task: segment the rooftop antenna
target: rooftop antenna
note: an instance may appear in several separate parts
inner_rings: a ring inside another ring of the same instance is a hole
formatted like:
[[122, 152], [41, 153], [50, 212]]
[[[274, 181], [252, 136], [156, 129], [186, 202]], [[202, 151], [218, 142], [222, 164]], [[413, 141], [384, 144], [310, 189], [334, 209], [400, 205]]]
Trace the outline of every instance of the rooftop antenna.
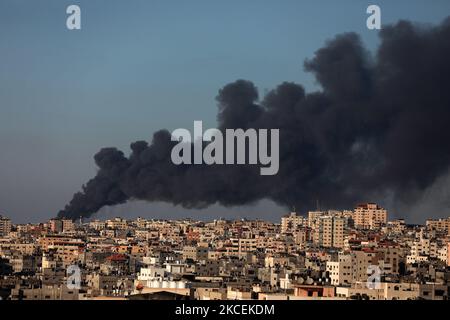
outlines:
[[319, 199], [316, 199], [316, 205], [317, 211], [320, 211]]

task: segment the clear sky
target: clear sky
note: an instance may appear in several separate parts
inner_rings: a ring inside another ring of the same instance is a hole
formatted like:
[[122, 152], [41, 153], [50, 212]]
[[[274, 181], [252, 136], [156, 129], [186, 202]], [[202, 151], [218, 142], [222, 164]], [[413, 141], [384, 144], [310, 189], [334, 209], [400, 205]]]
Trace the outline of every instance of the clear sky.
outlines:
[[[381, 7], [383, 25], [404, 19], [425, 23], [439, 23], [450, 14], [450, 0], [397, 0], [381, 1], [347, 0], [338, 1], [242, 0], [183, 0], [89, 0], [85, 1], [47, 0], [1, 0], [0, 5], [0, 213], [12, 218], [14, 222], [42, 221], [54, 216], [96, 171], [93, 156], [101, 147], [115, 146], [128, 153], [130, 141], [150, 139], [154, 131], [160, 129], [191, 128], [194, 120], [203, 120], [205, 127], [214, 127], [217, 110], [214, 98], [221, 86], [240, 78], [254, 81], [261, 93], [284, 81], [293, 81], [304, 84], [308, 91], [317, 89], [312, 77], [303, 71], [302, 63], [335, 34], [351, 31], [359, 33], [370, 50], [377, 46], [377, 32], [366, 29], [366, 9], [369, 4], [377, 4]], [[192, 216], [210, 218], [220, 216], [276, 218], [285, 210], [267, 202], [251, 207], [228, 209], [216, 207], [200, 211], [190, 211], [161, 204], [147, 204], [140, 202], [102, 210], [100, 217], [115, 215], [169, 217]], [[80, 5], [82, 12], [82, 31], [69, 31], [66, 27], [66, 7], [71, 4]]]

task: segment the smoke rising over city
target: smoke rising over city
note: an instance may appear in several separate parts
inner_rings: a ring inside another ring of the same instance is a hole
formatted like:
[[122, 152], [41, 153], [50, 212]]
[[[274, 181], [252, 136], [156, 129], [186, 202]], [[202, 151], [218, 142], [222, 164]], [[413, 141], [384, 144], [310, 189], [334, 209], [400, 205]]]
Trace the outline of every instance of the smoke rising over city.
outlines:
[[[328, 207], [339, 208], [350, 207], [360, 201], [373, 200], [386, 197], [406, 207], [432, 188], [435, 183], [445, 180], [450, 164], [450, 132], [447, 125], [450, 115], [450, 17], [438, 26], [419, 26], [407, 21], [384, 27], [380, 33], [381, 41], [378, 49], [373, 56], [365, 49], [358, 35], [353, 33], [342, 34], [329, 41], [304, 63], [304, 70], [312, 73], [321, 87], [321, 91], [306, 93], [301, 84], [283, 83], [262, 97], [251, 81], [238, 80], [223, 87], [217, 95], [218, 113], [218, 128], [223, 131], [230, 128], [280, 129], [280, 146], [279, 173], [274, 176], [260, 176], [258, 167], [247, 165], [173, 165], [170, 155], [174, 143], [168, 130], [162, 130], [155, 133], [151, 142], [139, 141], [132, 143], [130, 156], [115, 148], [103, 148], [94, 157], [98, 170], [97, 175], [85, 184], [58, 216], [71, 218], [88, 217], [104, 207], [125, 203], [129, 200], [163, 201], [188, 208], [204, 208], [213, 204], [232, 206], [250, 204], [262, 199], [269, 199], [283, 206], [306, 210], [315, 207], [317, 200]], [[201, 119], [187, 119], [187, 126]], [[433, 196], [426, 195], [431, 202]]]

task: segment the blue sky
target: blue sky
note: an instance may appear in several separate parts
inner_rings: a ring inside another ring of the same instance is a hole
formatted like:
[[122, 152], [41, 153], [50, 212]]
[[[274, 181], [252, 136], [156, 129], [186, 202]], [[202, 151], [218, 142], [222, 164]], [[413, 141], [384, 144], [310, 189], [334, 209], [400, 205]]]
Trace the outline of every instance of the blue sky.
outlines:
[[[203, 120], [205, 127], [215, 127], [216, 109], [214, 98], [221, 86], [240, 78], [252, 80], [262, 93], [284, 81], [294, 81], [303, 84], [309, 91], [318, 89], [311, 75], [304, 73], [302, 65], [328, 39], [339, 33], [351, 31], [359, 33], [368, 48], [374, 50], [378, 42], [378, 32], [366, 29], [366, 9], [369, 4], [378, 4], [382, 10], [382, 24], [404, 19], [425, 23], [438, 23], [450, 14], [450, 0], [426, 0], [367, 1], [357, 0], [329, 1], [249, 0], [210, 1], [94, 0], [85, 1], [45, 0], [1, 0], [0, 8], [0, 212], [13, 218], [15, 222], [40, 221], [53, 217], [96, 170], [92, 157], [102, 147], [115, 146], [128, 153], [129, 143], [136, 140], [149, 140], [156, 129], [191, 128], [194, 120]], [[191, 211], [160, 204], [147, 204], [140, 202], [101, 211], [101, 215], [188, 216], [242, 216], [277, 217], [285, 210], [266, 202], [250, 207], [227, 209], [216, 207], [201, 211]], [[66, 27], [66, 7], [71, 4], [80, 5], [82, 12], [82, 31], [69, 31]]]

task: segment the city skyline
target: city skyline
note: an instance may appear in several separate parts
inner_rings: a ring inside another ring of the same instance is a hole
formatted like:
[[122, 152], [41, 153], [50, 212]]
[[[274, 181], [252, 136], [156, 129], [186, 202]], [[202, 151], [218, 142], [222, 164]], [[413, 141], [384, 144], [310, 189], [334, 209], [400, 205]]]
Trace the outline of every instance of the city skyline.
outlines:
[[[158, 220], [141, 218], [133, 219], [116, 218], [87, 221], [80, 224], [69, 219], [52, 219], [44, 223], [22, 225], [13, 223], [0, 215], [0, 298], [7, 300], [206, 300], [232, 300], [255, 304], [261, 301], [284, 301], [370, 300], [432, 300], [445, 301], [449, 299], [450, 235], [450, 217], [443, 219], [428, 219], [422, 225], [410, 225], [401, 219], [391, 219], [387, 210], [374, 203], [363, 203], [351, 210], [310, 211], [304, 217], [292, 212], [283, 216], [276, 222], [260, 220], [222, 220], [204, 221], [196, 219]], [[208, 310], [214, 311], [208, 303], [203, 310], [205, 317]], [[182, 310], [189, 310], [190, 306], [183, 304]], [[176, 304], [175, 315], [181, 312]]]
[[[446, 217], [440, 218], [424, 217], [423, 221], [413, 223], [404, 217], [393, 214], [375, 202], [369, 202], [365, 203], [361, 202], [350, 208], [341, 209], [320, 207], [318, 202], [317, 207], [301, 212], [292, 207], [291, 210], [285, 210], [274, 215], [271, 211], [267, 215], [255, 214], [245, 214], [245, 209], [241, 209], [243, 214], [235, 214], [227, 215], [228, 209], [223, 216], [218, 213], [200, 216], [177, 214], [172, 217], [166, 214], [145, 214], [137, 212], [129, 213], [125, 215], [120, 214], [121, 210], [112, 211], [107, 214], [94, 214], [89, 217], [85, 217], [81, 216], [73, 219], [62, 217], [53, 216], [43, 220], [37, 221], [16, 222], [10, 217], [5, 214], [0, 212], [0, 217], [10, 220], [13, 225], [26, 225], [45, 224], [49, 221], [62, 220], [70, 221], [79, 225], [97, 221], [104, 221], [118, 219], [129, 221], [140, 219], [155, 221], [195, 221], [199, 222], [228, 221], [264, 221], [277, 224], [279, 220], [294, 215], [303, 219], [315, 212], [320, 213], [357, 212], [362, 207], [373, 205], [377, 208], [386, 212], [384, 220], [388, 222], [400, 220], [404, 221], [406, 225], [415, 226], [424, 225], [425, 222], [435, 220], [446, 219]], [[208, 208], [203, 210], [209, 211]]]

